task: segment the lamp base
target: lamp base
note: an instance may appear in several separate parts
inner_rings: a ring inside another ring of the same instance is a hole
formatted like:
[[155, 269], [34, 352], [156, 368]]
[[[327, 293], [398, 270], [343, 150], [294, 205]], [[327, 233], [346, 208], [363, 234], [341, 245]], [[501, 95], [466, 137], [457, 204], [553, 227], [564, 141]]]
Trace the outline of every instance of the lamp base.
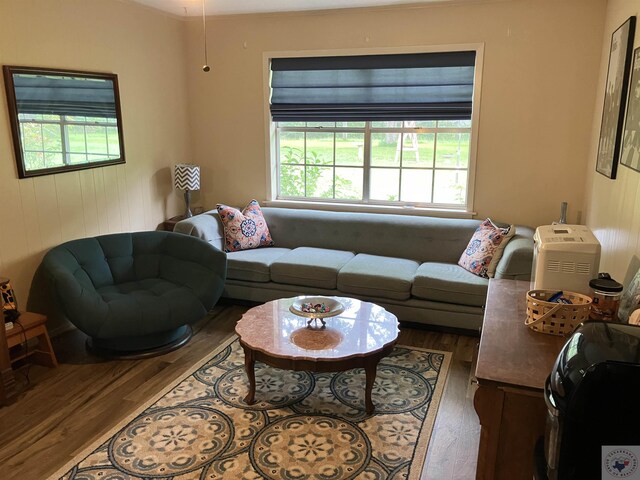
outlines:
[[191, 194], [190, 190], [185, 190], [184, 196], [185, 200], [186, 206], [185, 218], [189, 218], [193, 216], [193, 215], [190, 209], [190, 200]]

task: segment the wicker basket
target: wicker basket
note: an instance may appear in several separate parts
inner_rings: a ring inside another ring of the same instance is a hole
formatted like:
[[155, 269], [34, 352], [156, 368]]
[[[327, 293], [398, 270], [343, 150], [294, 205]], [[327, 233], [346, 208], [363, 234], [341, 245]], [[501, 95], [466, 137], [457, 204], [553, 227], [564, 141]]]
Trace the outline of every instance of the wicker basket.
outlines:
[[527, 293], [527, 317], [525, 323], [527, 326], [535, 331], [549, 334], [562, 336], [570, 334], [581, 323], [588, 320], [592, 301], [590, 297], [574, 292], [564, 291], [563, 297], [570, 300], [573, 304], [554, 303], [545, 301], [557, 292], [552, 290], [532, 290]]

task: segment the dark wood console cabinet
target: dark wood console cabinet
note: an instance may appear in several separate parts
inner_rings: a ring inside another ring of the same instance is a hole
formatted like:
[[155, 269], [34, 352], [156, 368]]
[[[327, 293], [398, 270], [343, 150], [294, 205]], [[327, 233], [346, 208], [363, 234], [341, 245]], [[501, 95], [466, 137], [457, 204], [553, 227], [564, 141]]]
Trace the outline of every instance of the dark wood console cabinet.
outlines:
[[533, 475], [533, 451], [536, 440], [544, 434], [546, 411], [543, 395], [544, 383], [560, 350], [565, 342], [565, 338], [534, 332], [525, 326], [526, 310], [526, 293], [530, 288], [529, 282], [523, 281], [490, 279], [475, 375], [478, 385], [474, 398], [474, 406], [480, 420], [481, 430], [476, 479], [481, 480], [530, 480]]

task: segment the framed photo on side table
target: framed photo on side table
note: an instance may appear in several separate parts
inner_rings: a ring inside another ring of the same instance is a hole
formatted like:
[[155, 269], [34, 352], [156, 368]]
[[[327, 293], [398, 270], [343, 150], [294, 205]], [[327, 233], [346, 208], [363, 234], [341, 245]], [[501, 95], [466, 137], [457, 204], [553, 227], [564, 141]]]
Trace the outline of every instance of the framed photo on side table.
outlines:
[[633, 40], [635, 29], [636, 17], [632, 16], [619, 27], [612, 35], [607, 77], [606, 79], [603, 111], [596, 166], [598, 172], [612, 179], [616, 179], [617, 164], [620, 151], [622, 131], [624, 119], [624, 109], [626, 101], [630, 66], [630, 58], [633, 46]]
[[633, 63], [629, 88], [629, 97], [627, 105], [622, 144], [622, 152], [620, 158], [620, 163], [636, 171], [640, 171], [640, 48], [636, 48], [633, 55]]

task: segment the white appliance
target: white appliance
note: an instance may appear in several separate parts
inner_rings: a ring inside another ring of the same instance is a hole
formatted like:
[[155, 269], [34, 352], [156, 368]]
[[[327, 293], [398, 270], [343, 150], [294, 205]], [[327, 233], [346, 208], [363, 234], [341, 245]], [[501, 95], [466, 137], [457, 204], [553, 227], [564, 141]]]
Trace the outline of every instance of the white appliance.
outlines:
[[601, 246], [598, 240], [586, 226], [579, 225], [556, 224], [537, 227], [534, 237], [534, 248], [533, 269], [531, 279], [532, 289], [565, 290], [590, 295], [589, 281], [597, 276], [599, 267]]

